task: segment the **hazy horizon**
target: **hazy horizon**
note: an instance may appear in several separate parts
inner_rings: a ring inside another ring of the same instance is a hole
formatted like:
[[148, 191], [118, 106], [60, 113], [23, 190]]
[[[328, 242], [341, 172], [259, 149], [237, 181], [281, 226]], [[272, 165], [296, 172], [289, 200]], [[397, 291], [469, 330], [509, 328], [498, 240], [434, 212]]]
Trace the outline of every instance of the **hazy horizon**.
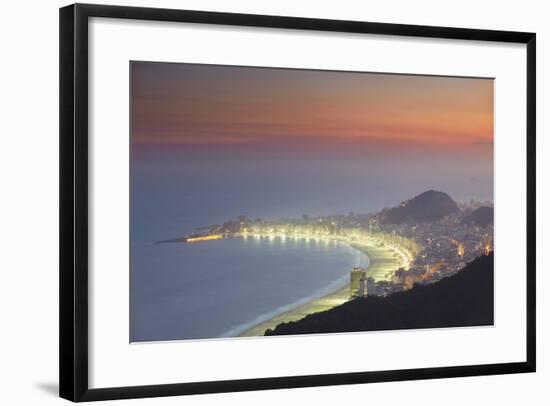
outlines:
[[133, 62], [131, 66], [132, 101], [132, 214], [134, 229], [145, 239], [171, 237], [158, 233], [159, 216], [173, 219], [169, 226], [187, 227], [212, 224], [243, 214], [252, 217], [274, 218], [299, 216], [373, 212], [398, 203], [430, 189], [443, 191], [457, 201], [493, 200], [493, 80], [487, 79], [343, 72], [189, 64]]

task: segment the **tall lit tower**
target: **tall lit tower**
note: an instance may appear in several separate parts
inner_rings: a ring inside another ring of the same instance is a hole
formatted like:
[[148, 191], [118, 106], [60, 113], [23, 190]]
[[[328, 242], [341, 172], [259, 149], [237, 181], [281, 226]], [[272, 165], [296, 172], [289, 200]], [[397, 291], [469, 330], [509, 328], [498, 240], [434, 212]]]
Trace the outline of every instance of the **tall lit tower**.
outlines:
[[366, 272], [365, 268], [359, 267], [353, 267], [350, 273], [350, 298], [357, 297], [359, 294], [361, 282], [361, 278], [366, 279]]

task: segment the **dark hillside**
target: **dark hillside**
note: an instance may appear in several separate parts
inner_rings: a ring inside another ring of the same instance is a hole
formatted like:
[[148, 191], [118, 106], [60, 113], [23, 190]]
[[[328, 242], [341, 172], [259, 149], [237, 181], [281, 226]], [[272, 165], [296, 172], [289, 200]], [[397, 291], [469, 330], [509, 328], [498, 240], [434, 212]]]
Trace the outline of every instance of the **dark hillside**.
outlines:
[[430, 285], [415, 285], [411, 290], [397, 293], [387, 297], [374, 297], [358, 298], [326, 311], [309, 315], [298, 321], [279, 324], [275, 329], [266, 331], [266, 335], [302, 334], [386, 330], [493, 325], [493, 253], [477, 258], [457, 274]]
[[482, 206], [468, 214], [462, 218], [462, 222], [468, 224], [476, 224], [484, 227], [490, 224], [493, 224], [493, 219], [494, 211], [492, 207]]

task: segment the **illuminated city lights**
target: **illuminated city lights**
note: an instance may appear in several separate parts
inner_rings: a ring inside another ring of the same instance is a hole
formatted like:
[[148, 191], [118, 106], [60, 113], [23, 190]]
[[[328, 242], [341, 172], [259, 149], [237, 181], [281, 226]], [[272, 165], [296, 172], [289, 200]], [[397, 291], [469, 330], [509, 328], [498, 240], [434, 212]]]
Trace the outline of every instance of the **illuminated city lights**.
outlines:
[[219, 239], [224, 238], [224, 236], [220, 234], [210, 234], [206, 235], [194, 236], [187, 237], [186, 242], [190, 243], [206, 241]]
[[245, 239], [266, 240], [270, 243], [283, 243], [289, 240], [309, 244], [319, 243], [328, 244], [339, 243], [383, 249], [389, 252], [391, 263], [382, 277], [378, 275], [376, 280], [370, 277], [368, 268], [354, 268], [350, 273], [350, 298], [364, 296], [385, 296], [401, 290], [412, 289], [415, 284], [429, 284], [460, 271], [468, 262], [481, 255], [488, 255], [492, 250], [492, 224], [482, 228], [476, 225], [463, 224], [460, 213], [449, 215], [438, 221], [428, 223], [389, 225], [384, 224], [380, 213], [373, 215], [347, 215], [310, 217], [305, 215], [300, 219], [279, 221], [251, 220], [241, 215], [238, 222], [228, 221], [222, 226], [214, 226], [207, 234], [188, 236], [186, 242], [196, 242], [212, 240], [228, 237], [241, 237]]

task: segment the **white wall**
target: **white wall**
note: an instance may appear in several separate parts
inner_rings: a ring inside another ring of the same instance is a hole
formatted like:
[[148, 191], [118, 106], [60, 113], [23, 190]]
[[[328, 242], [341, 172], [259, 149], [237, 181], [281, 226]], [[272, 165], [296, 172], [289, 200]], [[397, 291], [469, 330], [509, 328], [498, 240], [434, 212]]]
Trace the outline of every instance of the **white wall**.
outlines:
[[[2, 3], [1, 24], [0, 102], [3, 108], [1, 117], [0, 182], [2, 193], [0, 201], [0, 330], [0, 402], [4, 404], [61, 404], [66, 401], [57, 398], [57, 275], [58, 253], [57, 235], [58, 131], [58, 7], [67, 4], [62, 1], [12, 1]], [[550, 265], [550, 255], [544, 251], [542, 228], [550, 228], [548, 216], [542, 214], [542, 207], [550, 202], [550, 185], [542, 183], [550, 169], [550, 164], [542, 162], [543, 156], [550, 154], [550, 145], [545, 137], [549, 121], [542, 113], [549, 110], [550, 83], [547, 77], [550, 39], [549, 10], [543, 1], [478, 1], [463, 0], [450, 2], [419, 0], [386, 1], [350, 0], [308, 2], [296, 0], [258, 1], [249, 0], [143, 1], [103, 0], [99, 3], [227, 11], [267, 14], [510, 30], [535, 31], [538, 36], [538, 207], [538, 332], [538, 372], [534, 374], [484, 377], [256, 392], [133, 401], [133, 404], [168, 404], [209, 405], [238, 402], [243, 405], [312, 402], [321, 405], [348, 402], [420, 403], [427, 405], [501, 404], [548, 404], [550, 397], [545, 387], [550, 381], [550, 354], [545, 344], [550, 322], [542, 318], [549, 311], [550, 301], [544, 296], [550, 293], [542, 270]]]

